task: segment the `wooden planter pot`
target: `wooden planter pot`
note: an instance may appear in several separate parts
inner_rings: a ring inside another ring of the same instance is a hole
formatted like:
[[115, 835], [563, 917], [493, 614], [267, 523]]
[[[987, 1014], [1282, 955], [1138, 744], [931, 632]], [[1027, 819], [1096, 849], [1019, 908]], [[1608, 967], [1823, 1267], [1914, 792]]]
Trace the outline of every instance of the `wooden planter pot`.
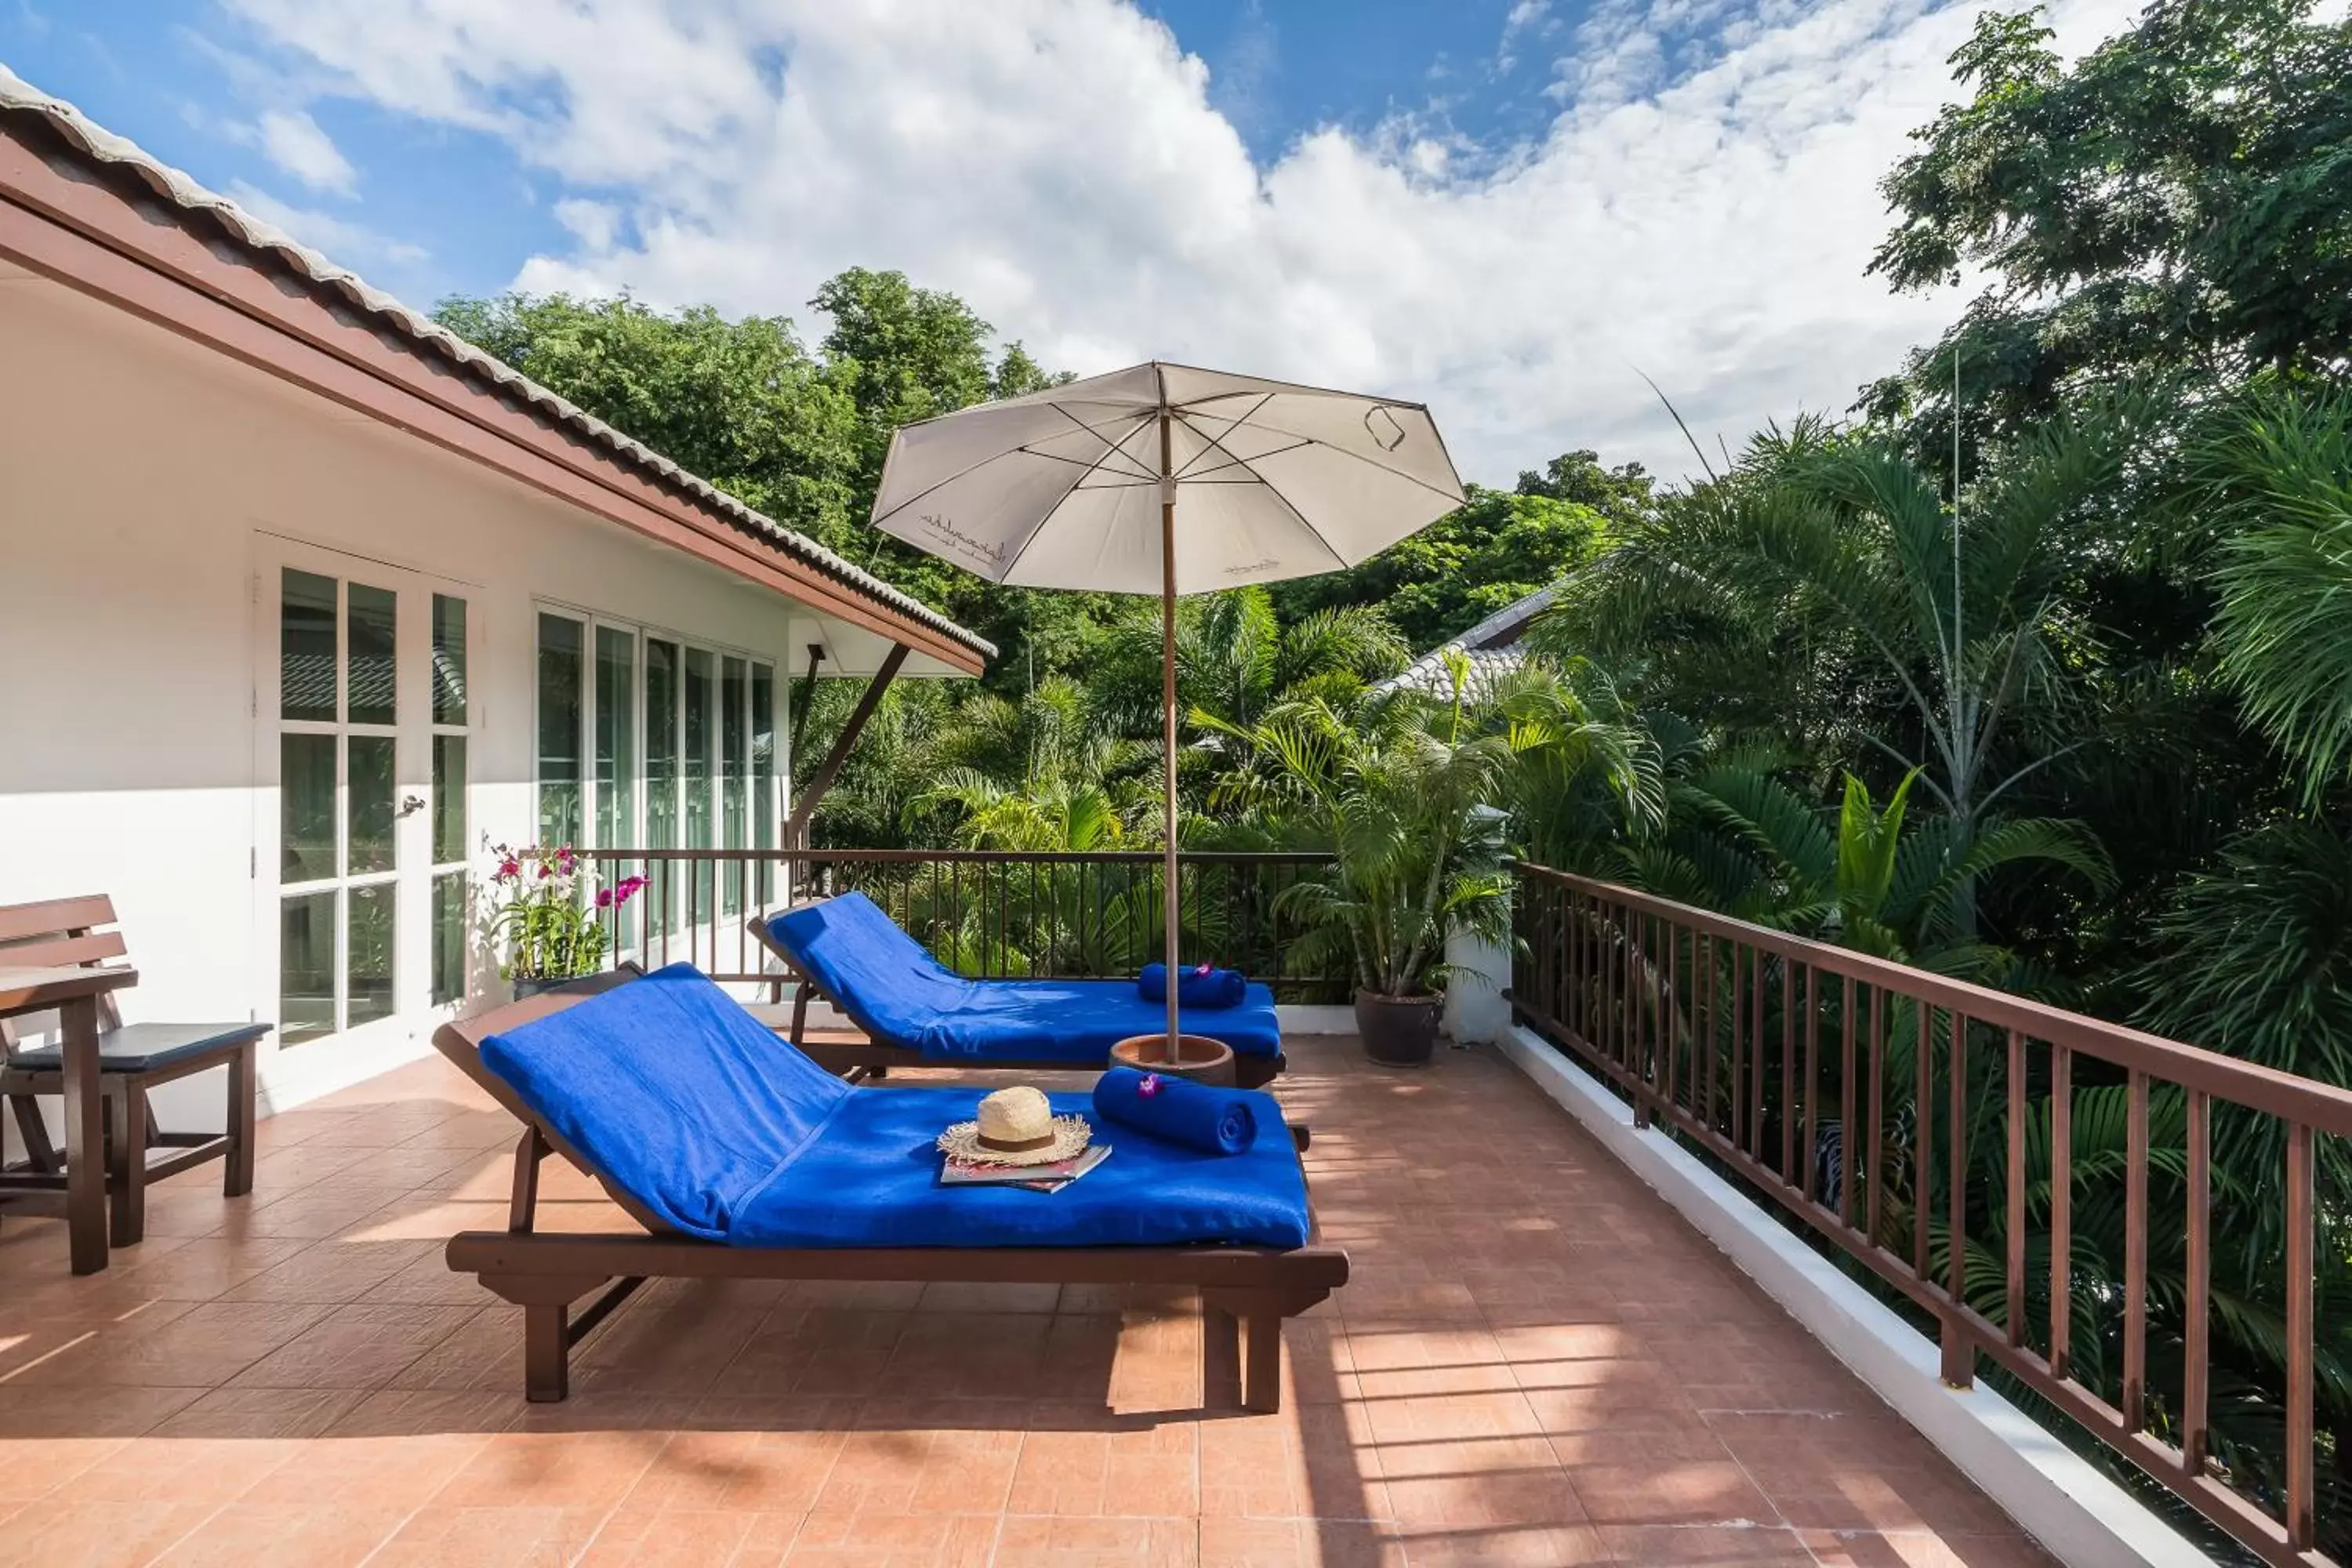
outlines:
[[1360, 989], [1356, 994], [1354, 1007], [1359, 1034], [1368, 1058], [1378, 1065], [1406, 1068], [1426, 1067], [1431, 1061], [1438, 1037], [1444, 997], [1433, 995], [1399, 998]]

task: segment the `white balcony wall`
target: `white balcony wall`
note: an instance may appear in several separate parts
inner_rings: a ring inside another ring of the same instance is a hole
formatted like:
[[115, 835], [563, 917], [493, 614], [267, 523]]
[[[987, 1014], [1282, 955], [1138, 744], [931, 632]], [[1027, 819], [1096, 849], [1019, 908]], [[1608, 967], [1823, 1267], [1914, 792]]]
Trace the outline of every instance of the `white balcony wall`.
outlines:
[[[275, 793], [257, 791], [257, 725], [271, 722], [274, 635], [255, 606], [275, 602], [278, 537], [449, 581], [471, 604], [473, 837], [528, 843], [533, 834], [534, 617], [542, 600], [708, 639], [775, 662], [781, 749], [784, 682], [820, 637], [836, 649], [829, 669], [857, 669], [876, 639], [821, 619], [791, 602], [115, 310], [0, 263], [0, 904], [101, 891], [112, 895], [142, 981], [121, 999], [128, 1019], [271, 1018], [277, 1004], [272, 853], [256, 825], [275, 822]], [[360, 1044], [334, 1037], [265, 1054], [265, 1102], [281, 1105], [364, 1077], [426, 1049], [434, 1018], [423, 1016]]]

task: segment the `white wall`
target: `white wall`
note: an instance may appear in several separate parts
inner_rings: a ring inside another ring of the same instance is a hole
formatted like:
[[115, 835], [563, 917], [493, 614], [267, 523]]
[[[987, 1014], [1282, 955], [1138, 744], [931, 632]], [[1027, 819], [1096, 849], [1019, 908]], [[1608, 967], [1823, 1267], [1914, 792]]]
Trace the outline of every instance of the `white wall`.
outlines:
[[[112, 894], [142, 981], [121, 999], [128, 1019], [272, 1017], [274, 943], [252, 873], [257, 820], [274, 821], [275, 799], [255, 797], [256, 568], [277, 534], [459, 583], [473, 606], [471, 752], [475, 838], [530, 840], [535, 598], [667, 628], [774, 659], [780, 680], [805, 667], [805, 644], [821, 637], [847, 655], [826, 668], [856, 669], [869, 642], [772, 594], [68, 290], [0, 264], [0, 904], [98, 891]], [[333, 1037], [265, 1055], [265, 1095], [282, 1105], [423, 1052], [434, 1021], [425, 1017], [361, 1051]]]

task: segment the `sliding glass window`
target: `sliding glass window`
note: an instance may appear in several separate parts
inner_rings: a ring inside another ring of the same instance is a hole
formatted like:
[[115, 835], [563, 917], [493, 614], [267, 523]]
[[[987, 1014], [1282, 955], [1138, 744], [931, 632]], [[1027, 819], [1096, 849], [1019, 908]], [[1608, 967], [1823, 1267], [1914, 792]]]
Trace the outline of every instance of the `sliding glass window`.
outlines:
[[[722, 660], [720, 762], [723, 847], [738, 850], [749, 847], [749, 690], [747, 660], [729, 656]], [[740, 859], [727, 864], [723, 884], [722, 914], [733, 917], [742, 909], [743, 867]]]
[[[774, 848], [777, 836], [776, 791], [776, 739], [774, 722], [774, 673], [769, 666], [754, 663], [751, 673], [751, 707], [753, 847], [763, 850]], [[764, 856], [760, 861], [754, 896], [761, 910], [768, 909], [774, 896], [774, 867]]]
[[[685, 847], [705, 850], [714, 847], [713, 754], [717, 734], [715, 657], [706, 649], [689, 648], [686, 652], [685, 673], [684, 745]], [[695, 862], [689, 888], [689, 923], [699, 926], [712, 918], [712, 863], [704, 859]]]
[[[679, 847], [681, 670], [680, 649], [676, 642], [650, 637], [645, 643], [646, 847], [652, 849], [674, 849]], [[651, 883], [646, 894], [648, 931], [665, 934], [678, 920], [680, 891], [677, 861], [654, 860], [646, 868]]]
[[[595, 757], [593, 846], [607, 848], [638, 848], [636, 822], [638, 766], [636, 662], [637, 639], [634, 632], [599, 625], [596, 628], [593, 703]], [[614, 915], [609, 949], [616, 953], [635, 947], [634, 906], [624, 906]], [[635, 869], [609, 864], [601, 868], [601, 880], [609, 887]]]
[[538, 708], [539, 844], [547, 848], [583, 844], [583, 699], [585, 627], [579, 620], [543, 612], [539, 616]]
[[[779, 842], [782, 784], [773, 664], [656, 632], [547, 610], [538, 619], [538, 813], [541, 846], [615, 850], [772, 850]], [[614, 927], [615, 954], [641, 950], [645, 940], [735, 916], [771, 899], [778, 883], [773, 867], [711, 858], [595, 863], [601, 886], [642, 874], [651, 885]]]

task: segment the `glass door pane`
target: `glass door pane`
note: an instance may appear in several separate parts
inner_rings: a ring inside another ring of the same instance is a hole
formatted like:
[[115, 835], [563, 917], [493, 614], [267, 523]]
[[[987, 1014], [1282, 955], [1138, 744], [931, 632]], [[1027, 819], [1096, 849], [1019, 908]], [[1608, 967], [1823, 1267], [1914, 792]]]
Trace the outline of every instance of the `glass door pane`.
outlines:
[[437, 594], [433, 595], [431, 658], [432, 721], [436, 725], [464, 726], [467, 714], [467, 602], [461, 598]]
[[[646, 844], [648, 848], [679, 848], [679, 651], [676, 643], [649, 637], [646, 645]], [[653, 883], [646, 901], [656, 930], [667, 931], [677, 917], [678, 886], [676, 862], [656, 861], [647, 868]]]
[[[712, 752], [716, 742], [714, 659], [709, 651], [689, 648], [686, 653], [683, 764], [685, 847], [705, 849], [713, 847]], [[693, 862], [688, 880], [688, 923], [698, 926], [711, 918], [710, 863], [706, 860]]]
[[[726, 848], [738, 850], [749, 847], [748, 826], [748, 679], [746, 660], [729, 656], [722, 660], [721, 721], [721, 791], [724, 840]], [[743, 867], [739, 859], [727, 864], [723, 882], [722, 914], [736, 916], [742, 909]]]
[[391, 1016], [395, 1010], [395, 948], [397, 883], [387, 881], [352, 886], [346, 894], [349, 916], [346, 943], [346, 1028]]
[[390, 735], [353, 735], [347, 738], [348, 843], [347, 875], [355, 877], [392, 872], [395, 866], [394, 833], [395, 742]]
[[[774, 688], [773, 668], [767, 665], [755, 663], [751, 669], [751, 703], [753, 847], [765, 850], [774, 848], [777, 826], [775, 793], [776, 752], [773, 704]], [[758, 868], [755, 896], [759, 909], [766, 910], [774, 899], [774, 866], [763, 858]]]
[[290, 1046], [333, 1033], [337, 1026], [337, 1001], [335, 982], [336, 912], [340, 893], [332, 889], [282, 899], [280, 906], [280, 995], [278, 1037], [281, 1045]]
[[468, 650], [467, 604], [461, 596], [433, 594], [430, 647], [431, 735], [430, 747], [430, 878], [427, 906], [428, 1001], [437, 1006], [462, 1000], [467, 990], [467, 911], [469, 881], [467, 866], [470, 847], [467, 656]]
[[333, 879], [339, 874], [336, 826], [337, 777], [337, 743], [334, 735], [289, 732], [280, 735], [280, 883], [295, 884]]
[[[636, 821], [636, 639], [634, 633], [600, 626], [595, 631], [594, 706], [596, 848], [638, 848]], [[611, 951], [615, 952], [635, 946], [634, 906], [624, 906], [612, 915]], [[600, 863], [603, 885], [610, 889], [635, 868], [607, 860]]]
[[396, 596], [394, 591], [352, 582], [347, 594], [347, 722], [357, 725], [392, 726], [397, 720], [396, 656]]
[[580, 622], [543, 612], [539, 617], [538, 664], [538, 742], [539, 843], [548, 849], [580, 843], [582, 837], [582, 693], [583, 668], [583, 627]]
[[467, 738], [463, 734], [436, 733], [432, 739], [432, 858], [434, 864], [430, 909], [430, 1000], [436, 1005], [458, 1000], [466, 994], [466, 930], [467, 827]]
[[461, 870], [435, 873], [431, 883], [430, 1000], [436, 1007], [461, 1000], [467, 993], [467, 872]]
[[338, 580], [287, 568], [280, 574], [280, 717], [285, 720], [332, 723], [337, 720]]

